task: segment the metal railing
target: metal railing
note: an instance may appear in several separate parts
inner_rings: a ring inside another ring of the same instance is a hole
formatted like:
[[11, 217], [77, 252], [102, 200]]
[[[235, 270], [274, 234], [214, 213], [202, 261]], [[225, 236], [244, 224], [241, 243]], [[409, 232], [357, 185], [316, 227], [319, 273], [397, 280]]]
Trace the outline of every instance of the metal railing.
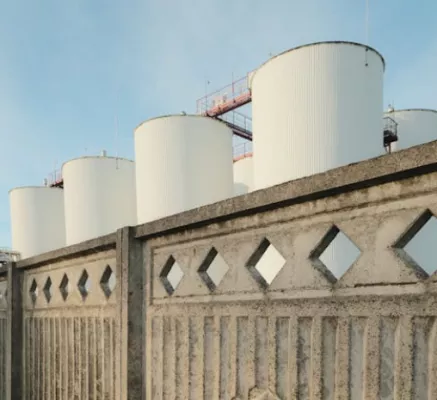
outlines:
[[253, 150], [252, 142], [250, 141], [245, 141], [247, 142], [237, 143], [239, 144], [234, 144], [233, 149], [233, 155], [234, 159], [241, 158], [246, 157], [244, 156], [249, 156], [252, 154]]
[[239, 112], [235, 111], [232, 111], [217, 117], [221, 120], [229, 124], [233, 125], [246, 131], [251, 133], [252, 131], [252, 119], [249, 117]]
[[249, 86], [249, 79], [251, 72], [244, 77], [232, 82], [232, 83], [221, 88], [211, 93], [209, 93], [197, 100], [197, 114], [207, 114], [211, 116], [219, 115], [227, 110], [233, 109], [232, 105], [234, 104], [238, 107], [249, 102], [251, 98]]

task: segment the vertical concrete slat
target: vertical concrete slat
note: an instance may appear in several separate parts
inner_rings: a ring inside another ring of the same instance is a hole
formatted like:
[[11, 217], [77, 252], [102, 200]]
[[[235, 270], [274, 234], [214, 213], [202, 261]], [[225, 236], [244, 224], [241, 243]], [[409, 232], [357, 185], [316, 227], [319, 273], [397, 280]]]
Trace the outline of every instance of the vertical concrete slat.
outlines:
[[249, 315], [247, 323], [247, 339], [245, 360], [246, 364], [245, 368], [246, 370], [246, 386], [249, 390], [255, 386], [255, 332], [256, 334], [255, 327], [255, 317]]
[[174, 319], [172, 316], [164, 317], [163, 325], [164, 323], [163, 332], [163, 399], [174, 400], [175, 398], [175, 369], [176, 351]]
[[404, 316], [400, 318], [395, 337], [395, 363], [394, 386], [394, 399], [399, 400], [411, 400], [412, 398], [413, 359], [413, 322], [411, 316]]
[[310, 388], [310, 400], [322, 400], [322, 333], [323, 335], [322, 326], [322, 318], [318, 316], [313, 318], [311, 330], [311, 365]]
[[188, 316], [180, 318], [180, 328], [178, 332], [179, 343], [180, 345], [178, 357], [178, 385], [179, 393], [178, 399], [187, 400], [189, 399], [189, 317]]
[[48, 360], [47, 365], [48, 369], [47, 374], [48, 379], [47, 386], [47, 400], [52, 400], [53, 396], [52, 395], [54, 381], [53, 374], [54, 376], [53, 359], [53, 349], [52, 342], [53, 338], [52, 333], [52, 322], [53, 318], [49, 316], [45, 319], [47, 320], [46, 325], [47, 332], [46, 333], [46, 344], [47, 358]]
[[40, 377], [42, 383], [41, 388], [41, 399], [46, 400], [47, 384], [47, 361], [46, 338], [46, 317], [38, 317], [39, 322], [40, 340], [40, 357], [41, 379]]
[[268, 388], [272, 393], [276, 392], [276, 333], [276, 323], [277, 319], [274, 315], [268, 318], [267, 342], [268, 350]]
[[437, 376], [437, 319], [435, 317], [430, 331], [429, 338], [429, 346], [428, 369], [428, 399], [437, 399], [437, 379], [434, 378]]
[[146, 394], [145, 397], [147, 399], [152, 399], [153, 394], [154, 376], [153, 372], [154, 368], [152, 367], [154, 363], [152, 359], [153, 357], [153, 349], [154, 351], [153, 342], [153, 316], [148, 315], [146, 322], [146, 339], [145, 337], [146, 345], [146, 349], [147, 353], [145, 361], [146, 361], [146, 372], [145, 378], [146, 382], [145, 389]]
[[341, 400], [350, 398], [349, 387], [349, 379], [350, 359], [349, 355], [350, 347], [350, 325], [349, 318], [345, 317], [341, 317], [338, 321], [336, 344], [335, 376], [335, 400]]
[[368, 318], [365, 330], [364, 355], [364, 374], [363, 379], [364, 399], [375, 399], [379, 398], [380, 359], [380, 318], [377, 316], [372, 316]]
[[154, 316], [152, 322], [152, 330], [151, 335], [153, 339], [152, 344], [152, 366], [150, 372], [152, 379], [151, 383], [152, 391], [150, 398], [158, 400], [162, 400], [163, 396], [163, 377], [164, 373], [163, 368], [163, 348], [164, 344], [163, 335], [163, 317], [159, 316]]
[[99, 322], [100, 320], [98, 316], [93, 317], [93, 327], [94, 331], [93, 340], [94, 355], [93, 360], [93, 367], [94, 381], [93, 390], [95, 399], [99, 399], [101, 395], [101, 386], [100, 382], [101, 378], [101, 369], [100, 367], [101, 363], [101, 359], [99, 356], [99, 338], [101, 334], [100, 330], [100, 326]]
[[189, 342], [190, 350], [189, 348], [190, 370], [190, 400], [201, 399], [204, 395], [204, 371], [205, 367], [204, 362], [204, 336], [205, 322], [204, 317], [191, 317], [189, 326], [190, 332]]
[[213, 400], [220, 400], [220, 378], [221, 368], [220, 345], [220, 316], [214, 316], [213, 325], [213, 366], [214, 370], [213, 383], [212, 382], [213, 388]]
[[228, 330], [228, 349], [229, 361], [228, 368], [228, 378], [227, 382], [228, 388], [227, 392], [228, 398], [232, 398], [238, 394], [236, 393], [237, 387], [237, 360], [236, 356], [237, 352], [237, 318], [234, 316], [230, 316]]
[[236, 376], [237, 380], [236, 391], [237, 395], [243, 400], [247, 400], [248, 396], [249, 389], [247, 379], [247, 364], [248, 342], [248, 318], [245, 316], [238, 316], [237, 319], [237, 338], [236, 367]]
[[289, 389], [288, 400], [293, 400], [297, 398], [298, 394], [298, 371], [297, 367], [298, 363], [298, 319], [295, 315], [289, 317], [288, 345], [288, 385]]

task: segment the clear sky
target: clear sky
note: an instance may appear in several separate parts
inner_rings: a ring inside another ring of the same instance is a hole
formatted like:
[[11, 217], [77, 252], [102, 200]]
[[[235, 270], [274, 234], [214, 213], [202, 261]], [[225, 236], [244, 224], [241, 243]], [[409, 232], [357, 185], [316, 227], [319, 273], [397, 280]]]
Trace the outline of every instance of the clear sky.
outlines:
[[[1, 140], [0, 175], [0, 246], [10, 246], [8, 190], [16, 186], [41, 184], [51, 171], [70, 158], [88, 154], [96, 154], [102, 149], [127, 157], [133, 157], [133, 129], [143, 120], [162, 114], [195, 111], [196, 99], [204, 95], [206, 79], [214, 89], [255, 68], [274, 54], [295, 46], [316, 41], [333, 40], [365, 41], [365, 0], [80, 0], [63, 1], [55, 0], [0, 0], [0, 136]], [[386, 59], [385, 88], [385, 105], [394, 102], [395, 108], [437, 108], [437, 2], [430, 0], [370, 0], [369, 44], [381, 52]], [[115, 117], [119, 120], [118, 141], [115, 134]]]

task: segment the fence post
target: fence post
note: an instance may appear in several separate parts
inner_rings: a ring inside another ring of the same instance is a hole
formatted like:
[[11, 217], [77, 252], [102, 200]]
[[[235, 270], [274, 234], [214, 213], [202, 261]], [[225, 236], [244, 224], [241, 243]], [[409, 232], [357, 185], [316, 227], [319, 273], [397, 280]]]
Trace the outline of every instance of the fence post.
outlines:
[[118, 288], [119, 292], [120, 306], [120, 324], [121, 356], [120, 362], [121, 370], [121, 376], [120, 399], [125, 399], [132, 400], [143, 399], [144, 387], [144, 351], [145, 341], [143, 336], [145, 320], [144, 303], [144, 271], [141, 242], [135, 239], [133, 227], [125, 227], [117, 231], [117, 269], [119, 272], [119, 280], [120, 284]]
[[23, 350], [23, 317], [22, 290], [23, 274], [22, 270], [16, 268], [16, 264], [12, 262], [8, 264], [7, 292], [8, 290], [7, 303], [7, 349], [6, 384], [7, 382], [6, 398], [12, 400], [17, 399], [21, 399], [23, 395], [23, 378], [24, 380], [22, 358]]

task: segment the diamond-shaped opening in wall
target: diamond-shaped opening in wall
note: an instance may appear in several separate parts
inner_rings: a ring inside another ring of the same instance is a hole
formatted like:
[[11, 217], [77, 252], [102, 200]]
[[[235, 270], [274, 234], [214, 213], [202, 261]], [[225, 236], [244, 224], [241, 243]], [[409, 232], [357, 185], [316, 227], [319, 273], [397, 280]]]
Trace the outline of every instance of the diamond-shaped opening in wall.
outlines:
[[59, 288], [61, 295], [65, 302], [69, 294], [70, 289], [69, 286], [69, 282], [68, 278], [66, 274], [65, 273], [61, 281]]
[[173, 256], [170, 256], [163, 268], [160, 275], [160, 279], [166, 290], [169, 295], [172, 295], [180, 283], [182, 279], [184, 274], [182, 269]]
[[403, 255], [407, 262], [416, 264], [424, 270], [429, 275], [433, 274], [437, 269], [437, 218], [427, 209], [407, 230], [395, 244], [393, 247], [401, 251], [404, 251]]
[[334, 276], [338, 279], [354, 264], [361, 254], [361, 251], [355, 243], [344, 233], [337, 227], [333, 226], [324, 237], [310, 256], [311, 259], [320, 261], [329, 269]]
[[223, 258], [217, 251], [214, 247], [208, 253], [205, 259], [202, 263], [198, 271], [199, 274], [203, 280], [210, 290], [215, 290], [219, 285], [230, 268]]
[[50, 277], [48, 277], [43, 288], [43, 292], [46, 299], [48, 303], [49, 303], [52, 297], [52, 281]]
[[116, 283], [116, 279], [115, 274], [109, 265], [107, 265], [100, 281], [100, 285], [106, 297], [109, 298], [114, 290], [115, 288]]
[[273, 281], [285, 265], [286, 261], [280, 252], [272, 245], [268, 239], [264, 238], [261, 243], [252, 255], [246, 265], [254, 278], [262, 287], [267, 288]]
[[80, 293], [83, 299], [84, 301], [88, 295], [90, 291], [91, 282], [90, 281], [89, 276], [86, 270], [83, 270], [83, 271], [77, 285]]
[[30, 287], [29, 292], [32, 303], [35, 304], [36, 301], [38, 296], [38, 287], [35, 279], [33, 279], [33, 280]]

